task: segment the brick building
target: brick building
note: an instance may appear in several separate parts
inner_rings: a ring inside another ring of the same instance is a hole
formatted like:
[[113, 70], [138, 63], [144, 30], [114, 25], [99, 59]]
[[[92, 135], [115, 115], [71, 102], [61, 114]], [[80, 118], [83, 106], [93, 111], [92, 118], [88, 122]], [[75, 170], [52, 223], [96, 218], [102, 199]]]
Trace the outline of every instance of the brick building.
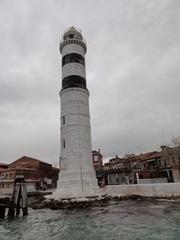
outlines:
[[133, 182], [133, 174], [131, 166], [128, 166], [125, 161], [127, 159], [123, 158], [120, 158], [117, 154], [115, 157], [110, 159], [109, 162], [104, 164], [104, 168], [105, 184], [108, 185], [109, 185], [128, 184]]
[[162, 165], [166, 168], [168, 168], [172, 170], [173, 178], [174, 178], [174, 182], [180, 182], [180, 146], [171, 147], [165, 146], [161, 146], [162, 151], [161, 152], [161, 165]]
[[143, 183], [170, 182], [174, 182], [173, 173], [170, 165], [164, 164], [164, 162], [162, 158], [162, 153], [157, 151], [151, 151], [153, 152], [142, 153], [138, 155], [132, 154], [128, 154], [121, 158], [116, 155], [116, 157], [109, 160], [109, 162], [104, 165], [104, 168], [106, 184], [124, 184]]
[[53, 168], [51, 164], [42, 161], [37, 159], [32, 158], [25, 156], [24, 156], [8, 165], [8, 167], [2, 173], [1, 171], [0, 184], [0, 188], [12, 189], [14, 181], [17, 176], [24, 176], [25, 180], [27, 183], [27, 191], [32, 192], [40, 190], [46, 190], [54, 188], [56, 188], [57, 184], [59, 170], [57, 168]]

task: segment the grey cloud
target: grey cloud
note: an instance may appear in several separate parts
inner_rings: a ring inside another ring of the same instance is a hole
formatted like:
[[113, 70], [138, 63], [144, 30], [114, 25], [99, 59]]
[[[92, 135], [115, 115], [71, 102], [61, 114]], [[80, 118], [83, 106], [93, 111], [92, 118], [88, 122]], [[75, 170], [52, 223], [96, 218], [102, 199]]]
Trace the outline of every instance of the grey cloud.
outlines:
[[58, 164], [59, 150], [59, 114], [60, 110], [58, 94], [61, 86], [61, 63], [58, 47], [61, 36], [66, 28], [72, 25], [81, 28], [87, 42], [88, 49], [86, 59], [87, 77], [88, 87], [90, 91], [90, 102], [93, 148], [101, 148], [105, 158], [118, 154], [122, 155], [128, 152], [140, 152], [158, 149], [164, 140], [162, 135], [166, 134], [166, 144], [179, 130], [180, 115], [179, 108], [180, 97], [179, 93], [180, 85], [179, 79], [180, 71], [179, 65], [180, 59], [180, 30], [180, 4], [179, 0], [146, 0], [128, 1], [118, 0], [113, 1], [97, 0], [96, 5], [91, 1], [74, 0], [60, 1], [34, 1], [0, 1], [0, 46], [1, 50], [0, 61], [0, 130], [1, 136], [0, 141], [1, 147], [0, 152], [1, 162], [11, 161], [23, 155], [27, 155]]

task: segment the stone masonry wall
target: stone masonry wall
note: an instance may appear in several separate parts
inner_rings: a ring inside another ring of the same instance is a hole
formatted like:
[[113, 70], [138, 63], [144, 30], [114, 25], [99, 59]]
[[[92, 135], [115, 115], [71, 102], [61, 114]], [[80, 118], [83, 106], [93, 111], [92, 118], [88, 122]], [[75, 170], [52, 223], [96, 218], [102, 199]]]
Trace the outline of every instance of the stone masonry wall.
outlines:
[[107, 185], [104, 190], [104, 193], [107, 193], [108, 195], [115, 196], [122, 196], [139, 195], [145, 197], [172, 197], [176, 196], [177, 197], [179, 196], [180, 198], [180, 183], [161, 183], [157, 184], [146, 184], [126, 185]]

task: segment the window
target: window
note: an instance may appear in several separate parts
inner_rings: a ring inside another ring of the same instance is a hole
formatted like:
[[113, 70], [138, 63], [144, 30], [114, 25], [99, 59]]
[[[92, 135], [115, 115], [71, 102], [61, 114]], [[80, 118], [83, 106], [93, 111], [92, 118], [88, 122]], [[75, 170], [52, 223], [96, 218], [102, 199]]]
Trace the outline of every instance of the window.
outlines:
[[74, 34], [70, 34], [69, 37], [70, 38], [74, 38]]
[[65, 125], [65, 116], [62, 116], [62, 124]]
[[65, 142], [64, 138], [62, 142], [63, 148], [65, 148]]
[[86, 89], [86, 80], [82, 77], [74, 75], [70, 75], [70, 76], [65, 77], [62, 82], [62, 89], [73, 87], [82, 88]]
[[158, 158], [157, 163], [160, 167], [161, 163], [161, 160], [159, 159]]
[[62, 59], [62, 66], [63, 66], [68, 63], [74, 62], [79, 63], [85, 66], [85, 62], [84, 57], [79, 54], [75, 53], [73, 53], [65, 55]]
[[98, 162], [98, 156], [96, 154], [94, 157], [94, 162]]

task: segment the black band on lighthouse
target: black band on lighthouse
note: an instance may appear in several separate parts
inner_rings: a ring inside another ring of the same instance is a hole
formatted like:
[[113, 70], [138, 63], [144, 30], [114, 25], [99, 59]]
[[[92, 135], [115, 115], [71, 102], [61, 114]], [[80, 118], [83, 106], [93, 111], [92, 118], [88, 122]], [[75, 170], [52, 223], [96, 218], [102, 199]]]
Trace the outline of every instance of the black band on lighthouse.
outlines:
[[71, 75], [66, 77], [62, 80], [62, 89], [64, 89], [74, 87], [80, 88], [87, 89], [86, 86], [86, 79], [83, 78], [83, 77], [75, 75]]
[[71, 53], [66, 55], [62, 58], [62, 66], [63, 66], [68, 63], [74, 62], [82, 64], [84, 67], [85, 65], [85, 61], [84, 57], [79, 54], [75, 53]]

